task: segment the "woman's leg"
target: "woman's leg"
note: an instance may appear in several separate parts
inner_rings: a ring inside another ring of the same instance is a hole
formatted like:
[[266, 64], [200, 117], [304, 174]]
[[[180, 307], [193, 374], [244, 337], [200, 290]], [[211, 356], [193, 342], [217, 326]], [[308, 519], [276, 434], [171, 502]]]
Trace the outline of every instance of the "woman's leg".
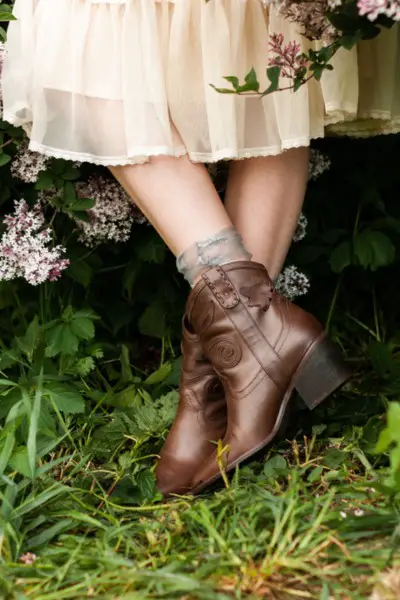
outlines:
[[254, 261], [264, 264], [268, 270], [272, 279], [276, 279], [280, 272], [288, 251], [297, 224], [304, 198], [308, 177], [309, 149], [304, 147], [286, 151], [280, 155], [237, 161], [231, 164], [225, 201], [225, 206], [234, 226], [242, 236], [246, 248], [252, 255]]
[[[154, 226], [174, 254], [180, 258], [178, 265], [192, 285], [203, 269], [217, 259], [220, 264], [249, 257], [236, 233], [204, 165], [193, 165], [188, 158], [159, 157], [150, 159], [149, 164], [111, 168], [112, 172]], [[216, 446], [211, 442], [220, 440], [225, 434], [227, 420], [225, 395], [211, 363], [206, 360], [199, 337], [185, 317], [183, 321], [182, 344], [183, 352], [179, 407], [173, 426], [161, 451], [156, 472], [158, 489], [166, 495], [189, 492], [193, 475], [213, 452]]]
[[244, 250], [242, 242], [232, 227], [232, 223], [217, 193], [210, 177], [204, 165], [191, 163], [187, 155], [179, 158], [167, 157], [154, 157], [147, 164], [127, 166], [112, 167], [111, 172], [130, 195], [172, 251], [179, 259], [180, 270], [192, 285], [203, 269], [212, 264], [223, 264], [227, 262], [249, 258], [249, 254]]

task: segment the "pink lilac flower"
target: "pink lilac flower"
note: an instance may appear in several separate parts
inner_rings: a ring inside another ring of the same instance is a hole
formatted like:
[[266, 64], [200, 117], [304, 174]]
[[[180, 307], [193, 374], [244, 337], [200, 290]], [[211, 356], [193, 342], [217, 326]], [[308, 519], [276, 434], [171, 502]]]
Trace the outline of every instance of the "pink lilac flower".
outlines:
[[305, 274], [298, 271], [296, 267], [292, 265], [285, 268], [277, 278], [275, 286], [278, 293], [290, 300], [293, 300], [297, 297], [308, 293], [310, 286], [310, 282], [308, 278]]
[[309, 180], [315, 180], [331, 167], [331, 161], [328, 156], [325, 155], [318, 150], [313, 149], [310, 151], [309, 174]]
[[339, 33], [333, 26], [325, 15], [331, 10], [331, 0], [271, 0], [271, 4], [277, 5], [279, 14], [290, 22], [299, 24], [303, 35], [310, 40], [322, 40], [326, 43], [330, 43], [338, 37]]
[[49, 159], [43, 155], [29, 150], [27, 142], [24, 142], [20, 144], [18, 151], [11, 164], [11, 172], [12, 176], [26, 183], [35, 183], [38, 179], [39, 173], [46, 169]]
[[25, 564], [30, 565], [37, 561], [38, 560], [38, 556], [36, 554], [29, 552], [20, 556], [20, 561]]
[[147, 222], [147, 220], [120, 185], [114, 180], [100, 176], [92, 176], [87, 182], [77, 183], [76, 188], [77, 193], [80, 198], [89, 198], [95, 200], [95, 206], [87, 211], [90, 219], [88, 222], [82, 221], [76, 221], [81, 231], [80, 240], [89, 247], [94, 247], [103, 242], [109, 241], [118, 242], [124, 242], [128, 240], [134, 223], [141, 224]]
[[279, 34], [274, 33], [270, 35], [269, 48], [274, 55], [268, 61], [269, 66], [279, 66], [281, 69], [281, 76], [294, 79], [300, 70], [307, 66], [307, 59], [301, 52], [301, 47], [299, 43], [292, 41], [285, 44], [283, 34], [279, 33]]
[[0, 280], [11, 280], [19, 277], [23, 278], [32, 285], [37, 285], [46, 281], [55, 281], [60, 277], [62, 272], [69, 264], [69, 260], [62, 257], [66, 249], [59, 245], [48, 247], [52, 240], [51, 228], [45, 227], [45, 219], [40, 204], [30, 208], [24, 199], [14, 202], [15, 208], [14, 214], [5, 216], [3, 222], [6, 227], [0, 241]]
[[365, 16], [372, 21], [376, 20], [381, 14], [396, 21], [400, 21], [400, 0], [358, 0], [357, 5], [360, 15]]

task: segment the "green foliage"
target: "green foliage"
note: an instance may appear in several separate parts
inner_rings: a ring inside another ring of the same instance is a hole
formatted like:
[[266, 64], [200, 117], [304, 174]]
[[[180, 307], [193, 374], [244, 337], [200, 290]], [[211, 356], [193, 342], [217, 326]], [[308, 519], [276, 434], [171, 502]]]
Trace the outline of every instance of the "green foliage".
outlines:
[[[74, 220], [85, 220], [94, 199], [77, 197], [75, 186], [95, 173], [108, 174], [89, 165], [74, 166], [63, 160], [51, 160], [35, 184], [26, 184], [11, 177], [10, 165], [23, 138], [22, 131], [0, 122], [0, 206], [2, 214], [11, 212], [13, 199], [24, 198], [33, 206], [40, 192], [49, 192], [47, 215], [57, 243], [65, 244], [72, 263], [60, 281], [33, 287], [22, 281], [0, 282], [0, 597], [7, 599], [103, 598], [197, 598], [217, 600], [261, 594], [284, 598], [288, 587], [300, 596], [315, 598], [367, 598], [384, 568], [398, 566], [398, 505], [400, 486], [399, 398], [400, 394], [399, 262], [400, 208], [398, 201], [400, 140], [394, 136], [370, 141], [328, 140], [315, 145], [330, 155], [333, 168], [309, 186], [305, 210], [309, 222], [307, 238], [292, 248], [290, 260], [309, 275], [313, 287], [302, 305], [318, 316], [341, 347], [355, 375], [340, 395], [310, 415], [297, 406], [285, 441], [234, 476], [229, 488], [194, 502], [188, 498], [165, 503], [154, 487], [154, 463], [177, 409], [180, 364], [179, 353], [181, 318], [188, 288], [175, 274], [175, 260], [150, 227], [136, 225], [127, 244], [106, 244], [90, 250], [78, 241]], [[236, 77], [227, 78], [234, 93], [263, 92], [252, 69], [242, 85]], [[329, 65], [333, 48], [309, 55], [312, 75], [318, 78]], [[269, 93], [280, 83], [278, 68], [268, 68]], [[223, 190], [227, 169], [221, 164], [215, 176], [218, 189]], [[361, 33], [346, 31], [340, 43], [349, 48]], [[27, 551], [39, 556], [32, 565], [22, 562]], [[3, 2], [1, 20], [11, 17]]]

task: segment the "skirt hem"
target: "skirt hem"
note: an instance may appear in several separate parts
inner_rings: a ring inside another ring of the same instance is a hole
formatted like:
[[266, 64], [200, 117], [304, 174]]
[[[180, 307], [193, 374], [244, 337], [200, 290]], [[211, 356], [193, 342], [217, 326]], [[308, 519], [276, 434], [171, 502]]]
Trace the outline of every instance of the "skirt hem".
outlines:
[[248, 149], [241, 151], [223, 150], [212, 154], [191, 152], [185, 148], [179, 149], [173, 151], [167, 148], [156, 148], [142, 152], [132, 156], [120, 157], [98, 157], [93, 155], [56, 149], [33, 141], [29, 142], [29, 149], [49, 157], [58, 158], [79, 162], [86, 162], [107, 167], [110, 166], [124, 166], [138, 164], [146, 164], [152, 157], [165, 156], [177, 158], [184, 156], [188, 156], [192, 163], [216, 163], [220, 161], [241, 160], [252, 158], [280, 155], [283, 152], [291, 149], [309, 146], [311, 139], [323, 138], [323, 135], [291, 140], [281, 146], [264, 148]]

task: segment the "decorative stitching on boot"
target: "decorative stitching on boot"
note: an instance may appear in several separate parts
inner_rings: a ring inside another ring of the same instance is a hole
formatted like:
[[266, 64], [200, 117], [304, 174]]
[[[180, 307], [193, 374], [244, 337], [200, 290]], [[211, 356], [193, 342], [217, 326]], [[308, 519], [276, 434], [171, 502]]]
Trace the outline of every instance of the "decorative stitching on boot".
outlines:
[[235, 308], [240, 302], [240, 298], [230, 280], [226, 275], [224, 271], [220, 266], [216, 266], [215, 269], [219, 274], [221, 279], [228, 289], [229, 291], [224, 292], [218, 290], [217, 286], [209, 279], [206, 273], [202, 273], [202, 278], [207, 284], [210, 289], [221, 305], [223, 307], [228, 309]]
[[230, 339], [224, 338], [220, 338], [211, 344], [207, 352], [213, 365], [217, 369], [235, 368], [242, 358], [242, 351], [239, 345], [234, 343]]

